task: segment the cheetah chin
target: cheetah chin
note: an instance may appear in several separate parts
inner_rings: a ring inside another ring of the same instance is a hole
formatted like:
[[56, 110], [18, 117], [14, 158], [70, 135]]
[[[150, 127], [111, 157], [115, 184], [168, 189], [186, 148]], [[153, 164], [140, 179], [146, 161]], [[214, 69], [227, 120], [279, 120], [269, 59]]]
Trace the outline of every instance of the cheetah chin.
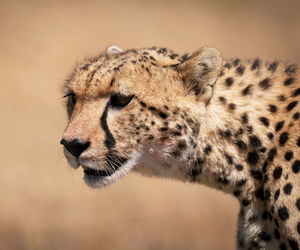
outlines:
[[111, 171], [100, 170], [99, 168], [99, 164], [96, 162], [88, 161], [84, 160], [84, 161], [79, 160], [79, 163], [83, 169], [84, 173], [84, 177], [83, 178], [86, 184], [90, 187], [95, 189], [104, 187], [109, 186], [117, 182], [124, 177], [134, 168], [138, 154], [134, 157], [133, 157], [122, 164], [122, 165], [114, 167]]

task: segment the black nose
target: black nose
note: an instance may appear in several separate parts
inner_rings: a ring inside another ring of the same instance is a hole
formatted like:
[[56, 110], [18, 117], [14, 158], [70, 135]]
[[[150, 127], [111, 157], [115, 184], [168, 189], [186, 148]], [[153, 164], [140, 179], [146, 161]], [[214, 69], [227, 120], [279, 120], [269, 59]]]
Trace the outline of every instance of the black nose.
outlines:
[[87, 142], [83, 142], [79, 139], [71, 140], [73, 141], [68, 141], [64, 139], [63, 138], [60, 142], [70, 153], [76, 157], [79, 157], [82, 153], [85, 150], [89, 147], [90, 143], [89, 141]]

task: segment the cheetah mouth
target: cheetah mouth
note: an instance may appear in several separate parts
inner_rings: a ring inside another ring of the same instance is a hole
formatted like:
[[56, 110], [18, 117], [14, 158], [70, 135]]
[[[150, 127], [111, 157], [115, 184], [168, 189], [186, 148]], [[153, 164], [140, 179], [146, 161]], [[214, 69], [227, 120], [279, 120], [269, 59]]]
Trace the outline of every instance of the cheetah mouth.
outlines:
[[128, 159], [115, 154], [110, 153], [109, 155], [106, 155], [104, 162], [101, 163], [85, 159], [79, 159], [79, 163], [83, 169], [84, 175], [83, 179], [88, 186], [92, 188], [101, 188], [112, 185], [117, 182], [128, 174], [135, 165], [135, 161], [134, 157]]
[[84, 168], [84, 172], [85, 176], [93, 178], [101, 177], [105, 177], [113, 175], [119, 168], [120, 167], [115, 167], [114, 169], [109, 171], [107, 170], [98, 170], [90, 168], [84, 167], [82, 168]]

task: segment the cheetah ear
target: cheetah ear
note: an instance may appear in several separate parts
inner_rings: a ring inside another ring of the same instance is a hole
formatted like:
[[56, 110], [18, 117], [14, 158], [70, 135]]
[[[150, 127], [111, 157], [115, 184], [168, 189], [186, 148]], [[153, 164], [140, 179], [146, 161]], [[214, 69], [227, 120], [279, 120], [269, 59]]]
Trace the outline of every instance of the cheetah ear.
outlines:
[[201, 100], [208, 101], [212, 94], [212, 90], [215, 83], [221, 71], [222, 67], [223, 59], [221, 55], [216, 48], [211, 48], [207, 47], [203, 47], [193, 53], [187, 60], [180, 64], [178, 69], [180, 74], [185, 88], [188, 94], [192, 94], [193, 93], [197, 96], [197, 100]]
[[114, 45], [113, 45], [109, 47], [101, 54], [106, 55], [111, 55], [121, 53], [124, 51], [122, 49]]

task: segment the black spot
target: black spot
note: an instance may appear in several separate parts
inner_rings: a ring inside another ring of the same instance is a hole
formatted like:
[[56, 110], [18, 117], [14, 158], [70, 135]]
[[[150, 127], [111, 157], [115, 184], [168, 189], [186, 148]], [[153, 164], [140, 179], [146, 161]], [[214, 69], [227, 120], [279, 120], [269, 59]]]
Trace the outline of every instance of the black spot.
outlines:
[[148, 139], [152, 140], [150, 139], [154, 139], [154, 136], [153, 135], [149, 135], [148, 138]]
[[240, 65], [240, 66], [236, 68], [236, 73], [240, 76], [242, 76], [244, 74], [245, 68], [243, 65]]
[[264, 90], [268, 89], [271, 85], [270, 83], [270, 79], [268, 78], [266, 78], [259, 83], [260, 88]]
[[290, 195], [293, 187], [291, 183], [287, 183], [284, 187], [283, 189], [285, 194]]
[[236, 164], [235, 166], [237, 170], [242, 171], [244, 167], [242, 166], [244, 165]]
[[269, 216], [269, 215], [268, 211], [265, 210], [262, 215], [262, 219], [265, 220], [267, 220]]
[[260, 199], [263, 200], [264, 200], [264, 192], [263, 188], [260, 188], [255, 191], [255, 196]]
[[255, 147], [257, 147], [261, 146], [261, 142], [259, 138], [257, 136], [253, 135], [254, 136], [250, 136], [249, 139], [251, 145]]
[[186, 147], [187, 146], [185, 141], [184, 140], [180, 140], [182, 141], [179, 141], [178, 145], [177, 143], [177, 148], [181, 149], [185, 149]]
[[224, 67], [230, 69], [231, 67], [230, 63], [226, 63], [225, 62]]
[[280, 246], [280, 250], [286, 250], [287, 248], [285, 243], [281, 243]]
[[247, 199], [243, 199], [242, 202], [243, 207], [244, 206], [248, 206], [251, 202], [251, 200]]
[[235, 190], [233, 193], [234, 196], [237, 197], [241, 194], [241, 191], [239, 190]]
[[267, 200], [267, 202], [270, 198], [271, 194], [270, 189], [266, 189], [264, 193], [265, 200]]
[[274, 231], [274, 236], [276, 239], [280, 239], [280, 235], [279, 231], [275, 228]]
[[110, 150], [111, 149], [115, 146], [116, 142], [114, 138], [109, 129], [107, 122], [107, 117], [108, 109], [110, 105], [110, 102], [107, 102], [106, 106], [100, 120], [101, 122], [101, 126], [105, 133], [106, 138], [104, 144], [105, 142], [106, 147]]
[[269, 180], [269, 176], [268, 175], [264, 175], [264, 183], [267, 183]]
[[298, 222], [297, 227], [297, 231], [299, 235], [300, 233], [300, 222]]
[[162, 127], [161, 126], [160, 131], [168, 131], [168, 127]]
[[240, 59], [238, 58], [233, 61], [233, 65], [236, 66], [240, 63]]
[[252, 165], [256, 165], [257, 164], [259, 160], [259, 156], [258, 156], [257, 152], [253, 151], [251, 152], [249, 152], [247, 158], [247, 162]]
[[298, 120], [300, 116], [299, 112], [297, 112], [293, 115], [293, 119], [297, 120], [297, 118]]
[[274, 169], [273, 174], [274, 179], [279, 179], [281, 177], [282, 173], [282, 167], [280, 166], [278, 166]]
[[299, 146], [300, 148], [300, 135], [297, 140], [297, 146]]
[[299, 211], [300, 211], [300, 198], [298, 198], [296, 202], [296, 204], [295, 204]]
[[259, 119], [267, 128], [269, 125], [269, 119], [265, 117], [260, 117]]
[[224, 131], [220, 130], [219, 132], [221, 136], [227, 138], [232, 136], [232, 135], [231, 131], [227, 129], [227, 130]]
[[259, 233], [259, 238], [263, 241], [270, 241], [271, 240], [271, 236], [265, 232], [263, 231]]
[[225, 98], [221, 96], [220, 98], [219, 96], [219, 101], [223, 103], [224, 104], [226, 104], [226, 98]]
[[298, 103], [298, 101], [293, 101], [287, 105], [286, 109], [287, 111], [291, 111]]
[[240, 140], [238, 140], [236, 144], [241, 150], [245, 150], [247, 147], [246, 143], [244, 141]]
[[235, 134], [235, 136], [242, 135], [244, 132], [245, 131], [241, 128], [239, 128], [239, 129]]
[[274, 146], [272, 149], [271, 148], [268, 154], [268, 161], [273, 161], [275, 157], [277, 154], [277, 150]]
[[274, 62], [270, 64], [268, 68], [268, 70], [274, 73], [276, 70], [278, 66], [278, 62]]
[[202, 168], [197, 167], [197, 163], [195, 163], [195, 167], [196, 167], [198, 168], [194, 168], [190, 169], [189, 174], [192, 178], [193, 177], [192, 181], [195, 181], [196, 179], [195, 177], [201, 174], [202, 172]]
[[259, 68], [260, 66], [260, 58], [259, 60], [258, 58], [254, 60], [252, 66], [251, 65], [251, 70], [255, 70]]
[[241, 179], [243, 180], [239, 180], [236, 184], [237, 187], [240, 187], [244, 186], [247, 181], [246, 179]]
[[266, 148], [264, 147], [260, 149], [260, 152], [264, 153], [265, 151], [266, 153]]
[[286, 132], [285, 132], [281, 133], [281, 134], [279, 138], [279, 142], [282, 147], [288, 140], [289, 136], [290, 135]]
[[299, 246], [296, 240], [294, 239], [289, 239], [288, 241], [290, 246], [292, 250], [299, 250]]
[[294, 64], [289, 65], [285, 70], [285, 73], [288, 73], [286, 74], [291, 73], [295, 73], [296, 72], [296, 68]]
[[277, 132], [282, 129], [283, 125], [284, 125], [284, 121], [281, 121], [277, 123], [275, 127], [275, 131]]
[[180, 60], [182, 62], [186, 61], [189, 57], [187, 53], [183, 55]]
[[251, 84], [250, 84], [245, 88], [243, 89], [241, 93], [242, 93], [243, 96], [250, 94], [251, 94], [251, 90], [253, 85]]
[[205, 154], [210, 154], [208, 153], [212, 152], [212, 148], [211, 145], [208, 144], [205, 148], [204, 151]]
[[293, 152], [292, 151], [288, 151], [284, 154], [286, 155], [284, 156], [287, 161], [290, 161], [293, 157]]
[[171, 59], [174, 59], [180, 55], [174, 53], [169, 56]]
[[278, 198], [280, 194], [280, 189], [277, 189], [274, 195], [274, 200], [276, 201]]
[[230, 103], [228, 106], [230, 110], [234, 110], [236, 107], [237, 106], [233, 103]]
[[279, 101], [284, 102], [286, 99], [287, 98], [283, 95], [279, 95], [278, 98]]
[[178, 131], [174, 131], [171, 133], [175, 136], [181, 136], [182, 134], [182, 133]]
[[258, 180], [262, 180], [263, 176], [261, 172], [257, 170], [251, 170], [251, 175], [254, 179]]
[[271, 141], [274, 137], [273, 132], [272, 134], [271, 132], [267, 134], [268, 137]]
[[300, 160], [297, 160], [293, 163], [292, 168], [292, 169], [294, 173], [298, 173], [300, 170]]
[[159, 111], [158, 114], [162, 119], [164, 119], [168, 117], [169, 116], [165, 113], [161, 111]]
[[295, 97], [299, 95], [300, 95], [300, 88], [299, 88], [295, 90], [294, 90], [292, 94], [293, 97]]
[[287, 207], [283, 205], [284, 206], [281, 206], [278, 210], [278, 216], [280, 219], [284, 221], [285, 220], [289, 218], [289, 213]]
[[294, 83], [295, 79], [293, 78], [288, 78], [284, 81], [284, 85], [287, 86], [288, 86]]
[[247, 126], [247, 131], [250, 133], [254, 132], [253, 131], [253, 127], [250, 125]]
[[248, 119], [249, 121], [248, 116], [248, 115], [244, 113], [242, 116], [242, 122], [244, 123], [248, 123]]
[[165, 48], [161, 48], [157, 50], [157, 53], [161, 54], [165, 54], [167, 51], [167, 49]]
[[140, 101], [140, 104], [144, 107], [148, 106], [142, 101]]
[[272, 104], [270, 104], [269, 107], [269, 111], [273, 113], [277, 112], [277, 106], [276, 106]]
[[152, 106], [149, 106], [148, 109], [152, 111], [156, 111], [158, 109]]
[[233, 78], [229, 77], [227, 79], [226, 77], [225, 84], [227, 86], [231, 86], [232, 85], [234, 81]]
[[220, 177], [219, 177], [217, 181], [220, 183], [227, 185], [229, 182], [229, 181], [226, 177], [222, 176]]
[[180, 150], [173, 150], [175, 151], [171, 152], [172, 156], [177, 157], [181, 155], [181, 154]]
[[231, 156], [226, 153], [225, 152], [225, 157], [228, 164], [231, 165], [233, 164], [233, 160], [232, 156]]

